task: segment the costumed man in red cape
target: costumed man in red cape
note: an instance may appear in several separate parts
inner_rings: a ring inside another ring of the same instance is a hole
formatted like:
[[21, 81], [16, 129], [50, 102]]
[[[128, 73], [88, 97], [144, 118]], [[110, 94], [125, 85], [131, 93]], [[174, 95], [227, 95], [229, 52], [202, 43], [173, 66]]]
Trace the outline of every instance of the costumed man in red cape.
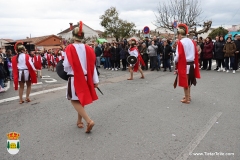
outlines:
[[56, 63], [55, 60], [55, 54], [54, 50], [51, 54], [50, 58], [51, 68], [51, 69], [53, 73], [56, 65], [54, 64]]
[[26, 50], [22, 42], [17, 42], [14, 47], [15, 51], [18, 54], [12, 58], [12, 65], [14, 81], [14, 86], [15, 90], [18, 90], [18, 82], [20, 87], [19, 90], [19, 97], [20, 101], [19, 102], [20, 104], [24, 103], [23, 98], [23, 93], [24, 87], [25, 81], [27, 86], [26, 97], [25, 102], [30, 102], [29, 96], [31, 91], [31, 83], [37, 83], [36, 72], [35, 72], [36, 70], [34, 66], [32, 60], [31, 62], [30, 57], [29, 55], [25, 53], [26, 51], [24, 50]]
[[184, 93], [185, 95], [181, 101], [183, 103], [189, 104], [191, 100], [190, 89], [192, 84], [196, 86], [197, 80], [196, 82], [196, 78], [200, 78], [200, 74], [198, 64], [198, 54], [196, 46], [196, 43], [192, 40], [186, 37], [188, 33], [188, 28], [186, 24], [179, 24], [178, 27], [178, 40], [176, 52], [176, 56], [175, 56], [174, 60], [176, 64], [177, 74], [177, 76], [174, 83], [174, 88], [176, 88], [177, 84], [177, 80], [179, 86], [184, 88]]
[[64, 71], [69, 75], [67, 91], [67, 99], [70, 100], [72, 104], [78, 113], [77, 127], [82, 128], [84, 127], [82, 120], [82, 117], [87, 123], [86, 133], [89, 133], [94, 125], [94, 121], [90, 119], [84, 108], [84, 106], [89, 104], [98, 99], [98, 97], [95, 90], [98, 86], [99, 81], [95, 65], [96, 59], [95, 53], [93, 49], [89, 46], [82, 43], [82, 39], [84, 38], [84, 33], [82, 29], [83, 24], [80, 20], [79, 27], [74, 28], [72, 32], [74, 43], [67, 46], [66, 50], [66, 54], [63, 61]]
[[50, 48], [47, 52], [47, 58], [46, 56], [47, 62], [48, 71], [50, 71], [51, 67], [50, 69], [51, 65], [51, 60], [50, 62], [51, 57], [51, 51]]
[[36, 70], [37, 76], [37, 78], [39, 74], [40, 78], [42, 78], [42, 71], [41, 73], [42, 67], [42, 58], [39, 52], [37, 51], [35, 51], [35, 56], [33, 58], [33, 62], [35, 67], [37, 71]]
[[56, 66], [59, 61], [64, 59], [62, 55], [61, 56], [61, 51], [59, 50], [55, 53], [57, 53], [57, 56], [55, 61], [56, 63], [55, 62]]
[[136, 46], [136, 41], [135, 39], [131, 39], [130, 45], [131, 45], [128, 51], [130, 55], [131, 56], [135, 56], [137, 59], [137, 61], [135, 65], [130, 64], [129, 67], [130, 74], [130, 78], [126, 79], [129, 80], [133, 80], [133, 72], [137, 72], [139, 70], [141, 74], [141, 77], [139, 78], [144, 79], [144, 75], [142, 69], [141, 70], [141, 65], [145, 66], [145, 64]]

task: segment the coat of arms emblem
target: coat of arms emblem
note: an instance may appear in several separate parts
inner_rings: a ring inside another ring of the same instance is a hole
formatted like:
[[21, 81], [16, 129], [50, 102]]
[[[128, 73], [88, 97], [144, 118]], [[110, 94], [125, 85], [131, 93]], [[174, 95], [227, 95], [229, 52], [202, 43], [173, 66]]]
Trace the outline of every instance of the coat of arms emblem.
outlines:
[[20, 148], [20, 139], [19, 141], [20, 134], [16, 132], [11, 132], [7, 134], [8, 139], [7, 142], [7, 149], [10, 154], [14, 155], [18, 153]]

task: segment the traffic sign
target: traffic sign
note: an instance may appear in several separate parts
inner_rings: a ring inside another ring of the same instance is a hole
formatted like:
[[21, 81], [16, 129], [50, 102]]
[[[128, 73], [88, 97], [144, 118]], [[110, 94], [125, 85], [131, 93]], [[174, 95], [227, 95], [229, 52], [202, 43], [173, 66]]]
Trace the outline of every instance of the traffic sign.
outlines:
[[175, 28], [177, 28], [177, 21], [174, 21], [173, 26]]
[[149, 34], [150, 30], [151, 29], [147, 26], [145, 26], [143, 30], [144, 34]]

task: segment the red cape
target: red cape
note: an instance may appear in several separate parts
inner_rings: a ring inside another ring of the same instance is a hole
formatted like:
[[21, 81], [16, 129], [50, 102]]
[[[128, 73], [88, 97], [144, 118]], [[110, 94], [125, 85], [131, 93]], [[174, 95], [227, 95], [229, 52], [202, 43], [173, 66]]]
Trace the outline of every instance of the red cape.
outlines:
[[[181, 42], [182, 41], [178, 41], [178, 51], [179, 57], [177, 65], [178, 73], [178, 79], [179, 83], [178, 83], [180, 87], [186, 87], [184, 88], [188, 87], [188, 83], [186, 71], [187, 65], [185, 53], [183, 46]], [[198, 63], [198, 54], [195, 42], [193, 42], [194, 46], [195, 54], [195, 58], [194, 62], [195, 66], [194, 73], [195, 71], [195, 76], [196, 78], [200, 78], [200, 75]]]
[[56, 66], [55, 63], [54, 55], [51, 55], [50, 57], [50, 61], [53, 63], [51, 64], [54, 68]]
[[139, 63], [141, 63], [142, 66], [145, 66], [145, 64], [141, 56], [139, 51], [138, 51], [137, 47], [134, 47], [130, 48], [130, 51], [137, 50], [138, 54], [138, 58], [137, 56], [138, 60], [133, 69], [134, 72], [137, 72], [139, 67]]
[[69, 62], [73, 70], [74, 74], [74, 85], [76, 93], [77, 96], [82, 106], [84, 106], [93, 102], [93, 101], [98, 99], [96, 92], [94, 87], [93, 78], [94, 71], [96, 58], [94, 50], [90, 47], [86, 45], [85, 46], [86, 53], [87, 67], [87, 80], [86, 82], [85, 76], [82, 69], [81, 63], [78, 56], [77, 52], [75, 48], [72, 44], [71, 44], [67, 46], [66, 51], [66, 55]]
[[[17, 55], [13, 57], [12, 60], [12, 66], [13, 72], [14, 82], [15, 90], [18, 90], [18, 77], [19, 73], [18, 75], [17, 59]], [[37, 81], [36, 74], [31, 65], [29, 62], [29, 58], [30, 58], [28, 54], [25, 54], [25, 58], [26, 62], [25, 62], [30, 74], [31, 82], [32, 83], [37, 83]]]
[[51, 54], [47, 53], [47, 60], [48, 66], [50, 66], [50, 62]]
[[[38, 56], [34, 56], [34, 65], [37, 70], [41, 70], [42, 66], [41, 60], [41, 56], [39, 54]], [[37, 59], [37, 57], [38, 57], [38, 58]]]

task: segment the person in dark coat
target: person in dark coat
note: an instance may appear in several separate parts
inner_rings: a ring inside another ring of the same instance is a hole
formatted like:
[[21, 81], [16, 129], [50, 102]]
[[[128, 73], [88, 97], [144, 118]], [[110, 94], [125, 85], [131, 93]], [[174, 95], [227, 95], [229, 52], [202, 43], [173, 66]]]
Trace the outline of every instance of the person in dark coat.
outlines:
[[120, 54], [121, 48], [119, 47], [121, 47], [119, 43], [116, 43], [116, 61], [117, 69], [121, 69], [120, 66], [121, 66], [120, 63]]
[[237, 35], [236, 36], [236, 40], [234, 42], [236, 46], [235, 57], [235, 69], [238, 70], [239, 68], [238, 64], [239, 66], [239, 61], [240, 55], [239, 57], [240, 51], [240, 34], [239, 34]]
[[170, 42], [165, 39], [161, 40], [163, 41], [162, 54], [161, 54], [163, 61], [164, 70], [165, 72], [167, 67], [168, 67], [170, 72], [172, 71], [171, 69], [170, 60], [172, 52], [172, 48], [169, 44], [169, 43]]
[[[217, 62], [218, 62], [217, 65], [218, 70], [217, 70], [218, 72], [222, 70], [224, 71], [225, 71], [224, 55], [223, 49], [226, 42], [225, 41], [223, 36], [220, 36], [218, 42], [217, 40], [214, 44], [214, 56]], [[222, 65], [222, 69], [221, 68]]]
[[[212, 65], [213, 51], [213, 45], [212, 40], [209, 36], [208, 38], [207, 36], [206, 41], [204, 44], [203, 53], [203, 65], [202, 70], [211, 70]], [[208, 65], [209, 63], [209, 67]]]
[[145, 43], [144, 44], [143, 42], [142, 47], [140, 51], [140, 53], [145, 64], [145, 66], [142, 66], [142, 70], [148, 70], [148, 65], [149, 57], [147, 52], [147, 48]]
[[111, 50], [110, 48], [111, 57], [111, 61], [112, 71], [117, 70], [115, 71], [119, 70], [116, 68], [118, 67], [117, 64], [117, 48], [116, 43], [112, 43]]
[[214, 54], [214, 58], [216, 61], [216, 68], [213, 70], [217, 71], [219, 69], [218, 66], [218, 61], [215, 56], [215, 43], [218, 42], [219, 42], [219, 36], [216, 36], [215, 41], [213, 44], [214, 46], [213, 50]]
[[6, 77], [6, 72], [4, 68], [4, 64], [3, 59], [0, 55], [0, 92], [4, 92], [5, 91], [4, 86], [4, 80]]
[[200, 45], [201, 51], [199, 58], [199, 67], [202, 67], [203, 65], [203, 54], [204, 42], [202, 37], [199, 37], [198, 42], [199, 47]]
[[124, 47], [123, 45], [120, 49], [120, 58], [122, 62], [122, 67], [123, 65], [122, 71], [126, 71], [127, 62], [126, 61], [127, 56], [128, 52], [128, 47], [126, 46]]

